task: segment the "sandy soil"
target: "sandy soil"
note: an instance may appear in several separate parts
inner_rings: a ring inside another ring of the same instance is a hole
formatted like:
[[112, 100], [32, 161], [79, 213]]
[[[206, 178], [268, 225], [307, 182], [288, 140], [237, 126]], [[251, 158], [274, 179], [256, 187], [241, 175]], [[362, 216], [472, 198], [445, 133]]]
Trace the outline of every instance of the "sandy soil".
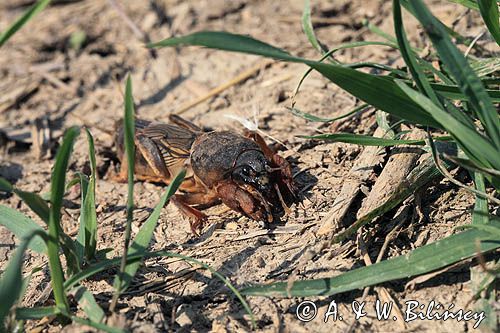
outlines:
[[[98, 249], [111, 248], [110, 256], [120, 256], [125, 222], [126, 185], [112, 182], [109, 177], [117, 168], [112, 132], [114, 124], [123, 115], [123, 95], [125, 74], [131, 73], [138, 117], [167, 122], [168, 114], [265, 60], [257, 57], [196, 48], [163, 49], [152, 52], [143, 47], [144, 38], [155, 40], [200, 30], [223, 30], [250, 35], [304, 57], [319, 58], [300, 29], [303, 1], [207, 1], [120, 1], [123, 11], [139, 30], [136, 34], [118, 10], [107, 1], [88, 0], [84, 1], [60, 1], [45, 10], [0, 50], [0, 129], [27, 142], [33, 121], [38, 118], [49, 118], [53, 142], [58, 142], [64, 129], [72, 125], [87, 125], [95, 137], [100, 180], [97, 185]], [[172, 204], [163, 209], [151, 248], [171, 250], [200, 259], [226, 276], [239, 288], [253, 284], [285, 281], [293, 271], [297, 279], [330, 277], [364, 265], [355, 237], [325, 250], [313, 260], [303, 261], [307, 249], [320, 241], [317, 232], [363, 148], [355, 145], [307, 141], [296, 136], [338, 130], [371, 135], [376, 126], [374, 109], [335, 123], [331, 127], [308, 122], [291, 114], [289, 97], [306, 68], [302, 65], [273, 62], [244, 81], [189, 109], [183, 116], [204, 128], [242, 130], [241, 125], [223, 115], [229, 114], [251, 117], [256, 113], [260, 129], [286, 144], [288, 148], [280, 153], [292, 162], [302, 201], [293, 205], [291, 214], [267, 231], [260, 224], [218, 206], [207, 209], [211, 223], [198, 239], [190, 233], [189, 226]], [[176, 331], [250, 331], [248, 317], [235, 297], [209, 273], [182, 261], [169, 259], [147, 260], [127, 294], [120, 299], [118, 314], [107, 323], [129, 327], [135, 332]], [[437, 180], [405, 202], [405, 220], [397, 237], [391, 242], [384, 258], [394, 257], [453, 233], [455, 227], [469, 222], [474, 197], [445, 181]], [[380, 40], [359, 23], [365, 18], [392, 35], [391, 1], [331, 1], [313, 1], [314, 17], [339, 20], [316, 25], [318, 39], [330, 48], [342, 43], [361, 40]], [[336, 300], [345, 318], [341, 321], [324, 323], [319, 317], [308, 323], [301, 323], [294, 313], [301, 299], [249, 297], [249, 301], [261, 332], [300, 332], [345, 331], [355, 321], [349, 310], [353, 300], [361, 300], [362, 290], [319, 299], [320, 313], [324, 313], [331, 300]], [[400, 308], [407, 300], [434, 301], [463, 308], [470, 299], [470, 265], [463, 265], [409, 288], [406, 280], [383, 284]], [[37, 159], [34, 150], [13, 147], [1, 156], [0, 174], [24, 190], [43, 193], [48, 191], [53, 157], [50, 151]], [[316, 73], [305, 81], [297, 99], [297, 108], [318, 116], [333, 117], [349, 111], [360, 103]], [[410, 323], [376, 320], [371, 309], [382, 290], [377, 288], [365, 298], [371, 314], [356, 322], [355, 331], [396, 331], [459, 332], [472, 330], [472, 322], [416, 320]], [[433, 1], [432, 7], [435, 14], [466, 36], [475, 37], [483, 28], [478, 15], [444, 1]], [[49, 277], [46, 259], [29, 253], [26, 257], [26, 272], [39, 265], [45, 265], [42, 272], [35, 274], [23, 305], [48, 305], [51, 301], [48, 292]], [[134, 234], [143, 223], [160, 197], [163, 187], [157, 184], [135, 183]], [[394, 65], [403, 64], [398, 53], [387, 48], [370, 46], [338, 52], [337, 59], [344, 62], [371, 61]], [[85, 282], [105, 310], [111, 297], [113, 270]], [[77, 229], [79, 211], [79, 191], [76, 187], [68, 196], [65, 204], [64, 229], [71, 234]], [[343, 221], [346, 226], [354, 219], [364, 197], [387, 161], [387, 150], [381, 149], [382, 159]], [[0, 5], [0, 32], [24, 9], [25, 0], [7, 0]], [[69, 173], [89, 170], [85, 135], [81, 135], [76, 144]], [[6, 229], [0, 228], [0, 267], [4, 267], [17, 241]], [[389, 228], [375, 229], [368, 245], [368, 254], [375, 261]], [[17, 197], [1, 195], [0, 201], [39, 221]], [[406, 17], [410, 38], [417, 46], [426, 47], [415, 21]], [[400, 211], [392, 211], [378, 221], [390, 226]], [[87, 36], [78, 49], [72, 46], [71, 37], [83, 33]], [[55, 332], [62, 328], [56, 321], [41, 326], [44, 331]], [[74, 325], [64, 328], [65, 332], [79, 331], [81, 327]], [[493, 44], [481, 38], [478, 42], [487, 49]], [[457, 177], [467, 182], [467, 174], [458, 172]], [[36, 327], [39, 322], [28, 322], [27, 327]]]

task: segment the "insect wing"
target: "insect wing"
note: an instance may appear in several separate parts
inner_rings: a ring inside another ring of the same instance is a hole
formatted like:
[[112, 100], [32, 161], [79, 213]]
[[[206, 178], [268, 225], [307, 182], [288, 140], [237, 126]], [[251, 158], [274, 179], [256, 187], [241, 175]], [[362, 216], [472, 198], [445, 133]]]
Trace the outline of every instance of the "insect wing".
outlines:
[[191, 146], [196, 138], [196, 134], [189, 130], [168, 124], [152, 124], [143, 129], [142, 133], [155, 142], [167, 167], [172, 170], [183, 165], [190, 155]]

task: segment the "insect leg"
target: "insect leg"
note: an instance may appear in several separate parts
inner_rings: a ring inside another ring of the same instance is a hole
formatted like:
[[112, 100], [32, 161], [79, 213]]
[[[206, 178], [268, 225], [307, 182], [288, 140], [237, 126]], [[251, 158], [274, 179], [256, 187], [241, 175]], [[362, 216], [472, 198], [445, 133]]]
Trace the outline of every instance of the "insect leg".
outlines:
[[207, 216], [198, 210], [190, 206], [185, 202], [185, 198], [181, 195], [176, 194], [170, 199], [176, 206], [180, 210], [183, 215], [189, 218], [191, 230], [194, 235], [199, 235], [198, 230], [201, 231], [203, 226], [207, 219]]
[[222, 202], [230, 208], [247, 216], [255, 220], [271, 222], [273, 221], [273, 217], [266, 203], [261, 199], [259, 200], [250, 193], [237, 185], [237, 184], [230, 180], [226, 180], [219, 183], [216, 187], [216, 191]]

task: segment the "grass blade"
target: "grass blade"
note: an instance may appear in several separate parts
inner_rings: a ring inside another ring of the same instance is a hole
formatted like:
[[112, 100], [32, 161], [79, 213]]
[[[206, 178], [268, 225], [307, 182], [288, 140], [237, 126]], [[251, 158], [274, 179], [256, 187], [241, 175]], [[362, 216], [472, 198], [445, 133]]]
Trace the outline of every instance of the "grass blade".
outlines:
[[[472, 216], [472, 225], [483, 224], [489, 224], [488, 209], [488, 200], [480, 196], [476, 195], [474, 208]], [[486, 192], [485, 180], [483, 174], [476, 172], [472, 174], [474, 181], [476, 190], [483, 192]]]
[[358, 289], [394, 280], [411, 277], [433, 271], [473, 256], [477, 254], [476, 242], [481, 241], [480, 250], [482, 254], [500, 247], [500, 235], [490, 233], [486, 231], [476, 229], [472, 229], [448, 237], [414, 250], [410, 253], [377, 263], [352, 270], [332, 278], [298, 281], [293, 284], [292, 288], [287, 290], [287, 282], [281, 282], [265, 285], [246, 288], [241, 291], [244, 295], [289, 297], [327, 296]]
[[490, 97], [487, 93], [481, 81], [476, 75], [465, 58], [462, 54], [451, 41], [442, 23], [433, 16], [421, 0], [416, 0], [407, 3], [413, 10], [412, 12], [422, 25], [437, 51], [441, 59], [455, 79], [461, 91], [470, 98], [469, 102], [484, 126], [486, 132], [491, 139], [497, 150], [500, 150], [500, 120]]
[[[334, 53], [340, 50], [345, 49], [358, 47], [365, 46], [379, 45], [392, 47], [397, 48], [397, 45], [392, 43], [373, 41], [375, 42], [367, 41], [363, 41], [359, 42], [355, 42], [343, 44], [330, 50], [323, 55], [317, 62], [323, 62], [326, 58], [331, 56]], [[312, 72], [313, 68], [308, 68], [306, 72], [302, 76], [294, 91], [292, 99], [294, 99], [307, 76]]]
[[6, 269], [1, 276], [0, 283], [0, 299], [2, 300], [0, 303], [0, 330], [3, 330], [6, 316], [9, 314], [11, 308], [15, 303], [18, 300], [22, 297], [21, 293], [23, 289], [23, 284], [19, 282], [22, 281], [22, 267], [24, 262], [23, 259], [24, 253], [29, 246], [29, 244], [34, 237], [39, 236], [46, 239], [46, 233], [42, 231], [34, 231], [28, 237], [23, 239], [21, 243], [10, 259]]
[[[0, 225], [5, 227], [16, 236], [19, 240], [26, 239], [27, 237], [35, 232], [45, 232], [39, 225], [32, 220], [27, 217], [23, 214], [11, 208], [6, 206], [0, 205]], [[38, 253], [47, 253], [47, 247], [44, 241], [39, 238], [35, 238], [29, 243], [28, 247], [32, 250]]]
[[479, 10], [478, 4], [475, 1], [471, 0], [447, 0], [450, 2], [459, 4], [466, 7], [470, 9], [477, 10]]
[[[470, 97], [462, 93], [459, 87], [454, 85], [448, 85], [438, 84], [432, 83], [431, 86], [434, 90], [444, 97], [456, 100], [466, 101], [470, 101]], [[493, 102], [498, 103], [500, 102], [500, 91], [491, 89], [487, 89], [486, 91], [489, 96]]]
[[[15, 192], [47, 225], [49, 221], [50, 210], [48, 205], [42, 197], [35, 193], [22, 191], [14, 187], [4, 179], [0, 178], [0, 184], [2, 190]], [[67, 262], [68, 270], [75, 272], [79, 270], [79, 260], [73, 240], [60, 229], [59, 236], [59, 240]], [[25, 217], [29, 222], [17, 225], [11, 221], [2, 219], [0, 217], [0, 224], [5, 223], [5, 226], [19, 238], [33, 230], [42, 230], [36, 223]], [[35, 252], [46, 252], [47, 248], [45, 244], [37, 243]], [[12, 218], [21, 219], [17, 215]], [[15, 215], [17, 214], [11, 213], [9, 215]], [[28, 229], [24, 228], [28, 225]], [[19, 231], [16, 229], [21, 228]], [[24, 229], [25, 233], [22, 232]]]
[[[494, 288], [490, 288], [494, 283], [495, 279], [490, 272], [486, 271], [481, 267], [476, 266], [470, 268], [471, 291], [477, 301], [475, 303], [474, 308], [479, 311], [483, 311], [487, 314], [485, 323], [491, 328], [491, 331], [495, 331], [498, 326], [497, 318], [494, 307], [492, 305], [496, 297], [495, 296]], [[474, 209], [472, 213], [472, 224], [468, 226], [487, 225], [489, 221], [488, 201], [480, 196], [476, 195]], [[483, 175], [478, 172], [471, 173], [473, 178], [476, 190], [482, 192], [486, 192], [485, 180]]]
[[[180, 185], [184, 179], [186, 171], [182, 170], [172, 181], [151, 214], [138, 232], [127, 253], [127, 255], [140, 254], [144, 255], [150, 243], [162, 209], [166, 204], [172, 195], [174, 195]], [[120, 292], [124, 292], [129, 286], [139, 267], [140, 262], [133, 262], [126, 265], [124, 272], [125, 273], [121, 282], [120, 288]], [[115, 278], [115, 283], [118, 283], [118, 277]]]
[[74, 322], [75, 322], [82, 325], [86, 325], [97, 329], [100, 331], [111, 333], [124, 333], [128, 331], [125, 331], [125, 330], [108, 326], [108, 325], [81, 318], [76, 316], [70, 316], [69, 318]]
[[410, 46], [405, 33], [401, 10], [401, 6], [399, 0], [393, 0], [393, 17], [395, 29], [395, 32], [401, 54], [419, 90], [433, 101], [437, 105], [441, 105], [441, 104], [429, 83], [424, 73], [420, 68], [413, 52]]
[[337, 117], [331, 118], [322, 118], [302, 111], [294, 107], [292, 108], [288, 108], [291, 112], [294, 115], [302, 118], [312, 122], [320, 122], [327, 123], [342, 119], [350, 116], [361, 111], [362, 111], [368, 107], [368, 105], [364, 103], [350, 111], [344, 114]]
[[85, 219], [84, 214], [84, 202], [87, 195], [87, 191], [89, 190], [89, 182], [88, 177], [84, 174], [77, 172], [77, 177], [80, 183], [81, 201], [80, 209], [79, 230], [75, 242], [76, 249], [77, 255], [80, 261], [83, 262], [85, 255], [86, 231]]
[[20, 307], [16, 308], [15, 313], [16, 315], [16, 319], [21, 320], [40, 319], [51, 316], [58, 315], [62, 312], [55, 306], [45, 306], [43, 307], [36, 307], [32, 308]]
[[69, 306], [63, 286], [64, 280], [63, 272], [59, 258], [59, 239], [61, 228], [60, 224], [62, 201], [64, 197], [66, 173], [71, 153], [75, 140], [79, 133], [78, 127], [71, 127], [65, 132], [62, 144], [57, 153], [55, 165], [52, 173], [51, 186], [51, 204], [49, 221], [48, 226], [48, 231], [49, 237], [47, 246], [49, 259], [49, 266], [51, 274], [51, 280], [56, 306], [60, 309], [62, 313], [69, 313]]
[[314, 30], [311, 19], [311, 15], [310, 2], [309, 0], [305, 0], [304, 3], [304, 8], [302, 18], [302, 27], [304, 32], [312, 46], [316, 49], [321, 53], [325, 53], [327, 50], [324, 49], [321, 45], [317, 39], [315, 35]]
[[78, 303], [80, 307], [85, 313], [89, 319], [91, 321], [99, 323], [105, 318], [105, 314], [101, 307], [97, 303], [93, 295], [84, 286], [78, 287], [71, 293], [75, 295], [75, 298]]
[[125, 274], [125, 270], [127, 263], [127, 253], [129, 246], [131, 234], [131, 228], [133, 217], [133, 205], [134, 171], [135, 149], [134, 139], [135, 135], [134, 110], [134, 105], [131, 79], [129, 74], [126, 81], [125, 102], [124, 129], [124, 142], [128, 173], [128, 186], [127, 209], [127, 216], [125, 233], [123, 254], [119, 273], [115, 282], [115, 293], [112, 300], [110, 308], [113, 312], [121, 290]]
[[0, 191], [9, 192], [13, 192], [21, 198], [28, 206], [32, 210], [44, 221], [48, 221], [49, 217], [49, 208], [46, 202], [38, 195], [34, 193], [30, 192], [23, 191], [18, 189], [11, 184], [5, 179], [0, 177]]
[[148, 47], [162, 47], [182, 45], [195, 45], [224, 50], [265, 56], [292, 62], [304, 63], [316, 70], [343, 89], [355, 96], [379, 109], [416, 123], [437, 127], [441, 126], [419, 106], [407, 98], [391, 77], [374, 75], [361, 72], [336, 64], [326, 64], [301, 58], [295, 57], [280, 49], [246, 36], [220, 32], [205, 31], [195, 33], [181, 37], [174, 37], [155, 43], [148, 44]]
[[[310, 139], [319, 139], [338, 142], [357, 144], [365, 146], [379, 146], [383, 147], [390, 146], [405, 144], [406, 145], [417, 145], [422, 146], [426, 144], [425, 140], [403, 140], [380, 138], [367, 135], [363, 135], [348, 133], [335, 133], [331, 134], [323, 134], [312, 136], [301, 136], [299, 137]], [[443, 136], [435, 139], [443, 141], [451, 140], [451, 137], [447, 136]]]
[[0, 47], [8, 40], [24, 25], [32, 18], [49, 4], [51, 0], [40, 0], [29, 9], [9, 27], [7, 30], [0, 34]]
[[[80, 222], [80, 229], [77, 238], [79, 244], [81, 248], [80, 252], [84, 252], [87, 260], [92, 260], [95, 256], [97, 245], [97, 221], [95, 201], [96, 164], [94, 142], [93, 138], [89, 130], [85, 128], [89, 149], [89, 155], [91, 172], [89, 181], [85, 181], [85, 177], [81, 176], [81, 188], [82, 196]], [[82, 253], [80, 253], [80, 260], [82, 256]]]
[[493, 0], [478, 0], [477, 3], [482, 17], [489, 31], [497, 43], [500, 46], [500, 33], [499, 14], [499, 10], [498, 6], [497, 1]]
[[403, 82], [399, 82], [398, 84], [402, 90], [406, 92], [408, 96], [428, 111], [455, 139], [469, 156], [476, 161], [480, 161], [482, 165], [489, 167], [492, 166], [498, 170], [500, 169], [500, 156], [497, 150], [489, 140], [471, 128], [459, 121], [451, 115], [438, 107], [428, 99], [428, 98], [407, 86]]
[[473, 69], [477, 76], [482, 77], [498, 71], [500, 71], [500, 57], [493, 57], [491, 58], [479, 59], [475, 60], [471, 60], [471, 68]]
[[373, 24], [369, 21], [368, 20], [364, 20], [363, 22], [363, 26], [364, 26], [373, 33], [383, 38], [389, 42], [393, 43], [397, 45], [397, 39], [394, 37], [386, 33], [377, 26]]
[[[438, 107], [443, 108], [448, 103], [443, 103], [442, 99], [439, 99], [418, 62], [417, 57], [411, 48], [405, 33], [401, 9], [401, 5], [399, 0], [393, 0], [393, 16], [395, 27], [395, 32], [400, 50], [403, 58], [420, 92], [426, 96]], [[474, 127], [473, 122], [462, 112], [453, 106], [449, 105], [448, 110], [452, 115], [463, 123], [472, 128]], [[424, 64], [424, 61], [419, 62]]]

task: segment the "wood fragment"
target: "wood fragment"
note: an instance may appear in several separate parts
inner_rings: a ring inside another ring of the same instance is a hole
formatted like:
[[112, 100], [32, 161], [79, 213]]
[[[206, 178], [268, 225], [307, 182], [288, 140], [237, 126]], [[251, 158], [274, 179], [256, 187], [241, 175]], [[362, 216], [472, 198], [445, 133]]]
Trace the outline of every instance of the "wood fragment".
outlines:
[[10, 90], [4, 91], [0, 98], [0, 113], [7, 111], [23, 101], [25, 101], [38, 92], [40, 84], [39, 80], [34, 80], [32, 79], [24, 83], [22, 82], [19, 83]]
[[[331, 208], [326, 217], [321, 221], [321, 225], [317, 233], [319, 235], [325, 235], [335, 231], [359, 192], [361, 185], [367, 181], [372, 174], [374, 167], [382, 161], [382, 156], [380, 153], [380, 148], [375, 146], [367, 146], [358, 157], [346, 178], [340, 193], [336, 198]], [[375, 130], [374, 137], [382, 137], [384, 134], [384, 130], [379, 127]]]
[[[331, 239], [331, 243], [337, 243], [342, 241], [354, 234], [357, 230], [373, 221], [377, 217], [394, 208], [413, 194], [417, 190], [436, 178], [442, 174], [438, 171], [433, 160], [432, 156], [427, 156], [424, 160], [413, 169], [408, 176], [405, 182], [400, 185], [393, 194], [384, 201], [379, 203], [375, 208], [357, 220], [342, 232], [336, 235]], [[443, 144], [441, 149], [445, 151], [449, 151], [454, 149], [453, 145], [447, 144]], [[451, 164], [448, 164], [444, 167], [451, 168]]]
[[[406, 181], [407, 176], [414, 167], [419, 157], [424, 151], [420, 148], [413, 146], [396, 146], [391, 151], [391, 155], [383, 170], [377, 179], [369, 194], [356, 214], [358, 219], [375, 208], [379, 203], [384, 201], [389, 197], [395, 193], [402, 183]], [[419, 129], [414, 129], [404, 138], [412, 140], [424, 139], [426, 135], [424, 131]]]

